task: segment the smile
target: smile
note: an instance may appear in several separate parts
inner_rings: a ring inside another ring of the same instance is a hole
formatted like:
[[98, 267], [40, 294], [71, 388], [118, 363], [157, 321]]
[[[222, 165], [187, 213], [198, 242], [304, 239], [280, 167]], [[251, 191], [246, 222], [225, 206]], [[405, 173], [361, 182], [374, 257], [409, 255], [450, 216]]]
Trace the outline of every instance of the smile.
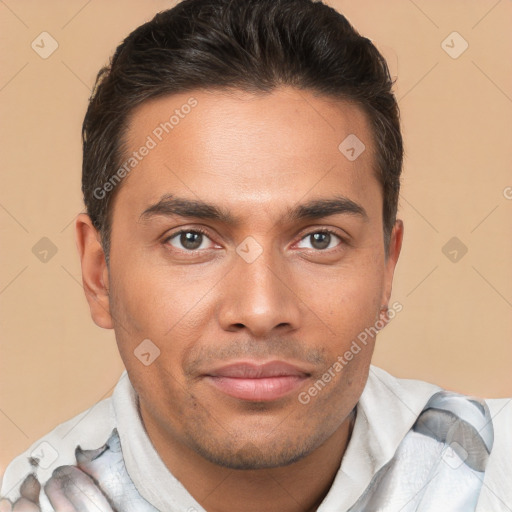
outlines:
[[273, 361], [265, 364], [257, 364], [244, 362], [231, 364], [209, 372], [205, 377], [214, 387], [226, 394], [238, 399], [252, 401], [272, 401], [283, 397], [299, 389], [311, 374], [291, 364], [279, 361]]

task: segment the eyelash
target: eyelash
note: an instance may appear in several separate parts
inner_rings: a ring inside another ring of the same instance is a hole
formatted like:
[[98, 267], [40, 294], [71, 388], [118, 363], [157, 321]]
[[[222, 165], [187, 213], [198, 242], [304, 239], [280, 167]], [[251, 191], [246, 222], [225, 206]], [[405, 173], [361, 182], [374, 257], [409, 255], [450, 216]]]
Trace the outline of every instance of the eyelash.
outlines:
[[[340, 245], [348, 244], [347, 240], [334, 230], [327, 228], [322, 228], [320, 229], [314, 230], [304, 234], [299, 240], [300, 242], [309, 236], [314, 234], [321, 233], [325, 233], [333, 235], [340, 239]], [[209, 233], [205, 230], [199, 227], [198, 228], [184, 229], [178, 231], [165, 238], [162, 243], [166, 244], [172, 239], [183, 233], [199, 233], [209, 238], [210, 238]], [[340, 249], [339, 245], [335, 247], [330, 249], [319, 250], [311, 249], [307, 249], [319, 253], [327, 253], [334, 252]], [[198, 250], [183, 250], [182, 252], [193, 254], [198, 252]]]

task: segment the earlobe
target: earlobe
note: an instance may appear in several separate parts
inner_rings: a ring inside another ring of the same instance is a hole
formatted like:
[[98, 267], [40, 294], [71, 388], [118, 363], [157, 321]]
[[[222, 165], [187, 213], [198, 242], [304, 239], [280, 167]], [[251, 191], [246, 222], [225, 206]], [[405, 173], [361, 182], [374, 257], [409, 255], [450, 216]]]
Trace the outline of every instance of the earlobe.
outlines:
[[81, 213], [77, 218], [75, 225], [76, 241], [81, 263], [83, 288], [89, 305], [93, 321], [99, 326], [108, 329], [114, 328], [110, 312], [108, 270], [103, 249], [101, 243], [100, 235], [93, 225], [89, 215]]

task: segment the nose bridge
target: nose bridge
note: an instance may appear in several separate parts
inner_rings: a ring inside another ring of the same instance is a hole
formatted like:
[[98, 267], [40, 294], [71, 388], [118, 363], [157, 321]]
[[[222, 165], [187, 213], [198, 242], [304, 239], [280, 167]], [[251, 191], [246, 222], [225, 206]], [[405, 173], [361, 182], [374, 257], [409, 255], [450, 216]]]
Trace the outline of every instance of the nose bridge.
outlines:
[[286, 282], [289, 278], [289, 273], [285, 268], [278, 252], [269, 247], [264, 248], [253, 240], [246, 240], [237, 247], [237, 253], [234, 258], [232, 269], [228, 274], [228, 279], [220, 310], [220, 321], [224, 329], [240, 328], [243, 324], [254, 336], [266, 334], [276, 327], [286, 325], [290, 328], [296, 328], [299, 317], [298, 302], [291, 289], [293, 285]]
[[242, 300], [248, 299], [263, 305], [269, 305], [277, 299], [283, 284], [277, 277], [277, 258], [271, 254], [271, 249], [266, 249], [253, 262], [241, 261], [237, 261], [234, 268], [239, 272], [240, 282], [243, 290], [245, 283], [246, 287], [242, 294]]

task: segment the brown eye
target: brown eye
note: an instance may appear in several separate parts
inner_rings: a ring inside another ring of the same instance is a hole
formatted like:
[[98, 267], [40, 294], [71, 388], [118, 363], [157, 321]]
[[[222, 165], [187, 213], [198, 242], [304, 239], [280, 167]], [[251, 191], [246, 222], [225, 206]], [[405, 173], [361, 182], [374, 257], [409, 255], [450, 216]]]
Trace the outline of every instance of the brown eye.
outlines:
[[204, 249], [209, 247], [201, 247], [208, 238], [203, 232], [194, 230], [183, 230], [174, 234], [165, 241], [172, 246], [180, 250], [193, 251], [200, 249]]
[[341, 237], [334, 233], [330, 231], [324, 231], [326, 230], [310, 233], [303, 238], [301, 242], [309, 240], [310, 244], [310, 247], [300, 247], [303, 248], [309, 248], [320, 251], [333, 248], [337, 246], [336, 239], [338, 239], [338, 241], [342, 241]]

